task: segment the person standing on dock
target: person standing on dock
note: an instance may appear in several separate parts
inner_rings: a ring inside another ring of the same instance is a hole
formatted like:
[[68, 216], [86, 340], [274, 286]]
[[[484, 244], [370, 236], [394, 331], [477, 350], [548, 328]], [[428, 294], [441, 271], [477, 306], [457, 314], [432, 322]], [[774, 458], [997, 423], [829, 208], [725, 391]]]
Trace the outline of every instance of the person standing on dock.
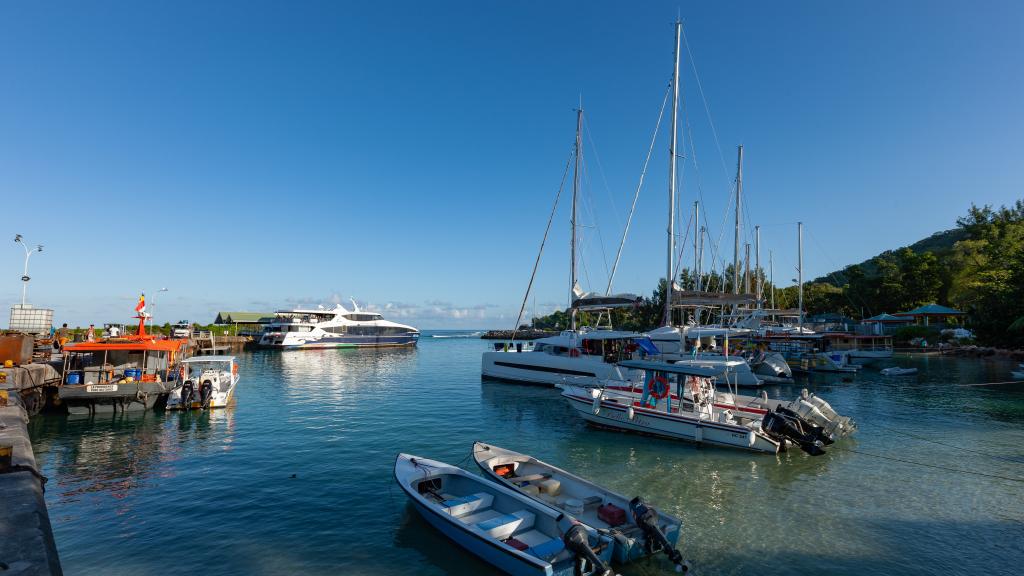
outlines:
[[68, 341], [68, 337], [69, 333], [67, 323], [63, 323], [62, 327], [57, 331], [55, 342], [56, 344], [55, 348], [59, 350], [63, 349], [64, 345]]

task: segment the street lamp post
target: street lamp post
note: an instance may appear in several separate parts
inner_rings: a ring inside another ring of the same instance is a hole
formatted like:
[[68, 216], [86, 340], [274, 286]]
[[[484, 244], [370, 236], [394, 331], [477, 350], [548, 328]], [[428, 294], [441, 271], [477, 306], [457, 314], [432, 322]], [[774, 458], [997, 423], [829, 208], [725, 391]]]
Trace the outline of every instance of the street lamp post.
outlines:
[[14, 241], [22, 245], [26, 254], [23, 275], [21, 278], [23, 285], [21, 304], [21, 307], [24, 308], [26, 303], [27, 286], [30, 279], [28, 272], [29, 259], [34, 252], [43, 252], [43, 245], [38, 245], [33, 249], [25, 242], [21, 234], [16, 234]]

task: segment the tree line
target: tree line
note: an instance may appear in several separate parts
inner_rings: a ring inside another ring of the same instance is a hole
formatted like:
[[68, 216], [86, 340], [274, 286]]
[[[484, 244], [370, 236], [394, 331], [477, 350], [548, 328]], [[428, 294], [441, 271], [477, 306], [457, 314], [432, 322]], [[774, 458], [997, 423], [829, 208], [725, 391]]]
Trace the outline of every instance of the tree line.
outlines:
[[[967, 312], [966, 322], [982, 343], [1024, 347], [1024, 199], [1008, 207], [972, 206], [966, 215], [957, 219], [956, 228], [910, 247], [887, 251], [861, 264], [854, 264], [804, 285], [804, 308], [807, 315], [837, 313], [858, 320], [882, 313], [904, 312], [926, 304], [937, 303]], [[631, 309], [613, 310], [611, 322], [617, 329], [646, 331], [664, 324], [665, 279], [661, 279], [651, 295], [644, 297]], [[751, 286], [761, 281], [766, 307], [774, 294], [775, 308], [797, 308], [798, 289], [796, 285], [778, 288], [766, 281], [763, 269], [751, 271]], [[732, 292], [732, 265], [722, 275], [702, 274], [700, 286], [707, 291]], [[569, 317], [565, 309], [533, 320], [536, 328], [563, 329], [569, 325]], [[683, 269], [676, 283], [686, 290], [696, 287], [694, 270]], [[580, 314], [579, 323], [596, 324], [596, 314]], [[719, 319], [702, 317], [702, 322], [711, 323]], [[741, 270], [741, 287], [747, 287]], [[672, 320], [678, 323], [686, 320], [677, 316]]]

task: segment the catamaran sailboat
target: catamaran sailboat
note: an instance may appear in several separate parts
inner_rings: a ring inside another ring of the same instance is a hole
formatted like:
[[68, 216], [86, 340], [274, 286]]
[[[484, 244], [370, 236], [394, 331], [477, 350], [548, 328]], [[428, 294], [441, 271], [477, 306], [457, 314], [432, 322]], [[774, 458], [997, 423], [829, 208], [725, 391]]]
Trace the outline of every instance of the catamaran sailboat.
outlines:
[[386, 320], [378, 313], [361, 311], [353, 302], [353, 310], [348, 310], [339, 304], [333, 309], [306, 309], [284, 310], [275, 313], [275, 319], [264, 328], [257, 344], [262, 347], [285, 349], [389, 347], [415, 346], [420, 336], [419, 330], [413, 327]]

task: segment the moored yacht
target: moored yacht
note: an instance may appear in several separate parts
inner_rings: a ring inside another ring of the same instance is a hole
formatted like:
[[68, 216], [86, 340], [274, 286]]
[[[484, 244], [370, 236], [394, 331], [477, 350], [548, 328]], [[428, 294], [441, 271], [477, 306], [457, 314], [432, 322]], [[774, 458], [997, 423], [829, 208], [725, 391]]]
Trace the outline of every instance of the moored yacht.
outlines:
[[380, 313], [362, 311], [355, 305], [351, 311], [338, 304], [334, 309], [306, 309], [284, 310], [275, 313], [275, 319], [264, 328], [257, 345], [262, 347], [288, 349], [388, 347], [415, 346], [420, 336], [419, 329], [384, 319]]
[[584, 386], [591, 386], [604, 379], [622, 381], [629, 381], [632, 376], [628, 370], [617, 366], [618, 362], [643, 355], [657, 355], [658, 351], [647, 337], [639, 333], [605, 330], [592, 330], [566, 330], [556, 336], [534, 340], [532, 349], [522, 352], [497, 345], [498, 350], [485, 352], [482, 356], [481, 369], [483, 377], [512, 381], [552, 386], [568, 383]]

